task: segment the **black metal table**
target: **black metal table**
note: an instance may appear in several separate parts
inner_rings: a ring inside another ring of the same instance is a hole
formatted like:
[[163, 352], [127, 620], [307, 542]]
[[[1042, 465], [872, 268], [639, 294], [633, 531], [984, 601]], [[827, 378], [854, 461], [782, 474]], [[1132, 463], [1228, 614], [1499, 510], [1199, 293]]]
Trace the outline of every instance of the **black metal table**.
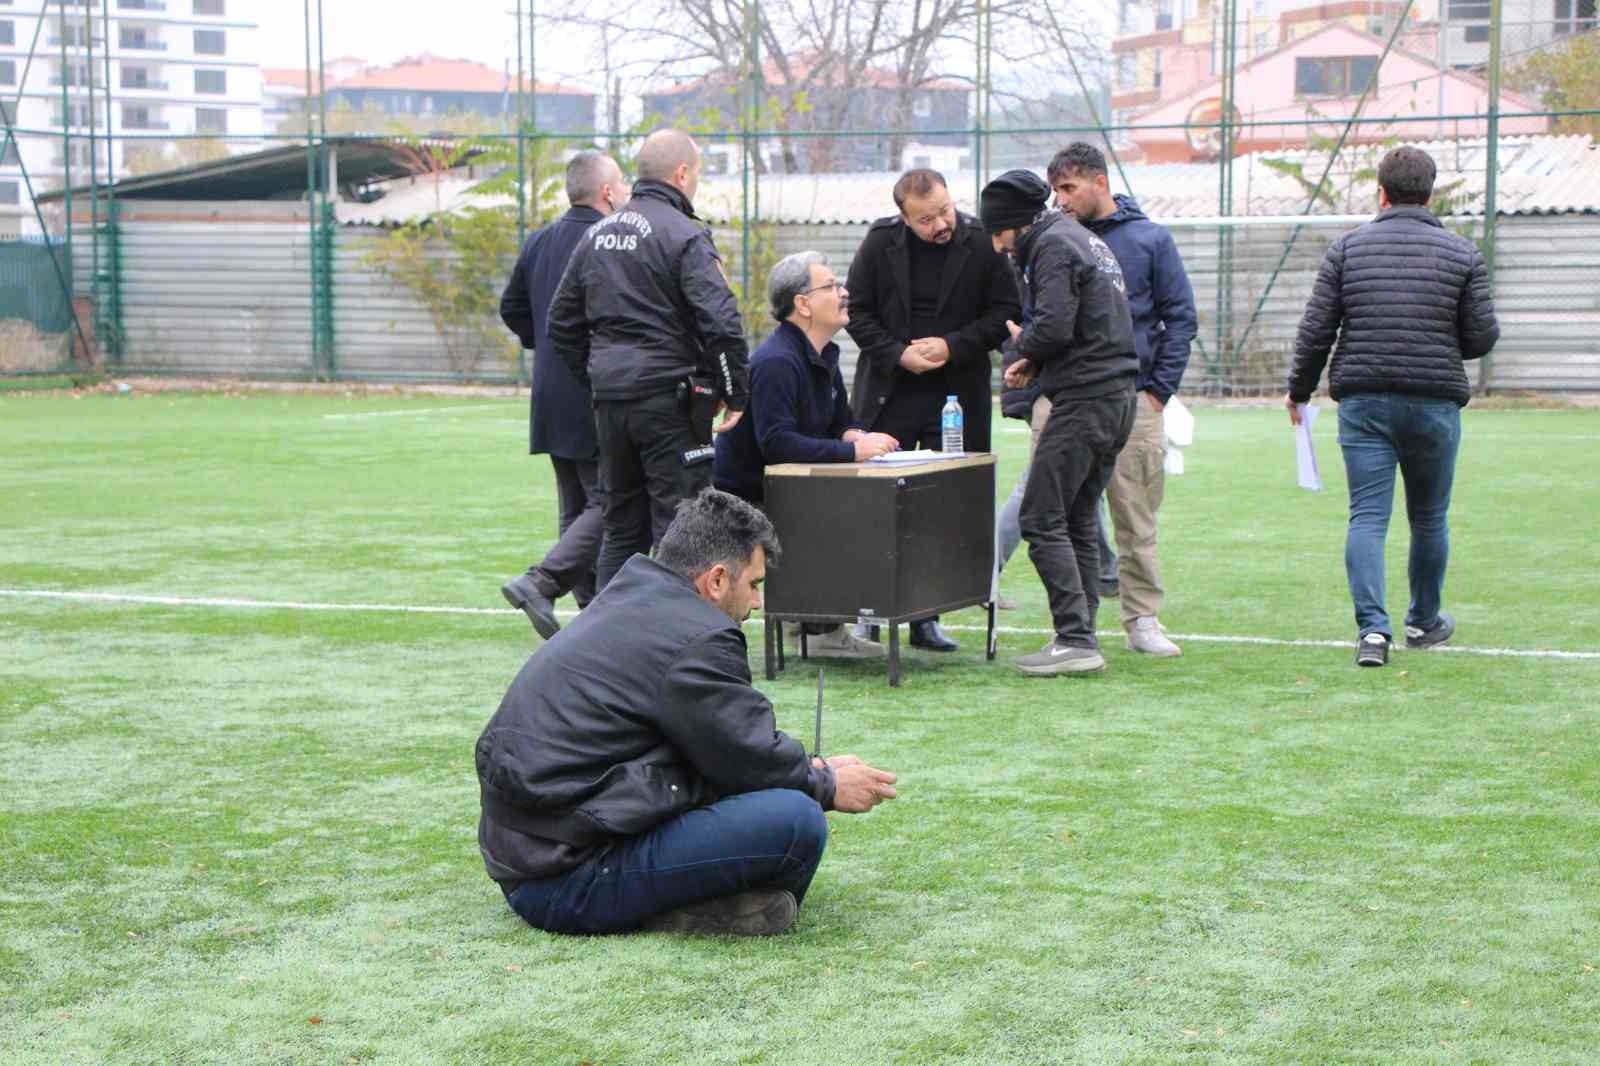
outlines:
[[766, 468], [764, 507], [776, 529], [782, 549], [781, 565], [769, 571], [765, 589], [765, 674], [770, 681], [785, 666], [781, 622], [866, 623], [888, 628], [888, 676], [891, 687], [901, 684], [899, 624], [980, 603], [988, 606], [986, 658], [995, 658], [995, 609], [993, 604], [995, 457], [988, 453], [970, 453], [961, 457], [914, 464], [785, 464]]

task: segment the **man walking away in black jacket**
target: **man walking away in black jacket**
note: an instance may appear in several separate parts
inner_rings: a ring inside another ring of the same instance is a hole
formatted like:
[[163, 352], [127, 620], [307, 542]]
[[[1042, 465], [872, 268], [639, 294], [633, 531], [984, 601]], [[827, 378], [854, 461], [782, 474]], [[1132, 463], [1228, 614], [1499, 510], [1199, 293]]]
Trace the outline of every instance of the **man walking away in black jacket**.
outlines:
[[633, 556], [595, 603], [527, 660], [476, 744], [476, 765], [481, 789], [480, 848], [488, 873], [500, 885], [514, 911], [537, 928], [560, 933], [608, 933], [639, 929], [755, 935], [785, 932], [792, 924], [826, 846], [826, 809], [859, 814], [896, 795], [894, 774], [872, 768], [853, 756], [809, 757], [801, 743], [776, 730], [773, 706], [751, 683], [742, 623], [760, 604], [766, 566], [778, 564], [779, 546], [771, 524], [757, 508], [731, 495], [710, 489], [681, 505], [654, 558]]
[[596, 592], [594, 572], [603, 537], [603, 501], [598, 482], [598, 447], [590, 392], [552, 348], [547, 329], [549, 307], [573, 250], [589, 226], [626, 205], [630, 193], [618, 164], [602, 152], [590, 150], [577, 153], [566, 169], [566, 191], [571, 207], [562, 217], [529, 236], [501, 299], [500, 312], [503, 321], [534, 354], [531, 395], [530, 454], [548, 453], [554, 470], [558, 497], [560, 539], [547, 555], [524, 574], [502, 585], [502, 594], [512, 606], [524, 611], [542, 638], [549, 639], [560, 628], [553, 602], [570, 590], [581, 609]]
[[1017, 668], [1030, 675], [1085, 673], [1105, 668], [1096, 637], [1099, 499], [1134, 426], [1138, 362], [1122, 271], [1109, 247], [1066, 214], [1046, 211], [1050, 187], [1030, 171], [1012, 170], [991, 181], [981, 192], [980, 212], [996, 248], [1012, 254], [1022, 274], [1032, 315], [1025, 328], [1008, 322], [1020, 357], [1006, 368], [1006, 384], [1018, 388], [1036, 375], [1051, 409], [1036, 442], [1020, 515], [1022, 534], [1029, 544], [1029, 556], [1047, 589], [1056, 635], [1041, 651], [1017, 659]]
[[1357, 664], [1385, 666], [1394, 635], [1385, 606], [1384, 545], [1393, 502], [1396, 466], [1403, 476], [1411, 535], [1409, 562], [1410, 604], [1405, 619], [1406, 647], [1423, 648], [1444, 644], [1453, 634], [1456, 622], [1440, 607], [1449, 546], [1447, 515], [1460, 439], [1460, 410], [1471, 398], [1463, 361], [1488, 354], [1499, 337], [1486, 261], [1473, 243], [1444, 229], [1427, 207], [1437, 170], [1432, 158], [1419, 149], [1405, 145], [1388, 152], [1379, 165], [1379, 216], [1333, 243], [1326, 254], [1299, 327], [1285, 401], [1292, 425], [1301, 423], [1300, 405], [1308, 401], [1330, 356], [1329, 391], [1338, 404], [1339, 438], [1346, 465], [1350, 502], [1345, 564], [1358, 627]]
[[592, 385], [605, 499], [605, 539], [597, 566], [597, 584], [602, 589], [632, 554], [649, 551], [665, 532], [678, 503], [712, 484], [712, 422], [720, 406], [730, 412], [718, 429], [732, 429], [744, 408], [748, 385], [748, 353], [740, 315], [709, 232], [692, 213], [702, 160], [694, 140], [680, 129], [662, 129], [647, 137], [637, 159], [638, 177], [628, 208], [593, 224], [576, 247], [551, 309], [549, 328], [554, 347], [578, 377]]

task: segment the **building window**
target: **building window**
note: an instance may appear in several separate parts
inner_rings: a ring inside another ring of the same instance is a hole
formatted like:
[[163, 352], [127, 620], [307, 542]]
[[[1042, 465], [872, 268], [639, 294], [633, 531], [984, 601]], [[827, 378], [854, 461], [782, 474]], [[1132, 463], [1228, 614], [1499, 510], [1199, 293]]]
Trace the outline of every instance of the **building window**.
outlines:
[[1358, 95], [1377, 72], [1377, 56], [1341, 56], [1336, 57], [1296, 58], [1295, 92], [1297, 96], [1322, 96], [1342, 97]]
[[1490, 0], [1448, 0], [1448, 17], [1450, 21], [1469, 21], [1476, 20], [1487, 21], [1490, 17]]
[[930, 119], [933, 111], [933, 101], [931, 95], [927, 93], [919, 93], [912, 99], [912, 112], [914, 117], [920, 119]]
[[67, 155], [57, 154], [53, 160], [53, 165], [58, 168], [67, 165], [69, 159], [72, 166], [87, 168], [91, 165], [92, 158], [97, 166], [100, 161], [91, 155], [92, 144], [78, 140], [70, 145], [70, 151]]
[[197, 108], [195, 114], [195, 133], [227, 133], [227, 110], [220, 108]]
[[125, 105], [122, 109], [122, 124], [125, 129], [142, 130], [166, 129], [166, 124], [157, 121], [153, 118], [150, 107]]
[[0, 85], [14, 85], [16, 80], [16, 66], [14, 60], [0, 60]]
[[91, 114], [91, 106], [86, 103], [69, 103], [65, 112], [59, 109], [53, 114], [54, 126], [69, 126], [75, 128], [88, 127]]
[[226, 71], [218, 70], [195, 70], [194, 75], [195, 93], [200, 94], [223, 94], [227, 93], [226, 80]]
[[20, 183], [16, 181], [0, 181], [0, 204], [9, 204], [14, 205], [20, 203]]
[[1470, 24], [1464, 27], [1464, 43], [1484, 43], [1490, 41], [1490, 26], [1486, 24]]
[[1130, 53], [1123, 53], [1116, 56], [1116, 84], [1118, 89], [1127, 90], [1135, 87], [1137, 80], [1137, 55]]
[[15, 34], [14, 23], [9, 20], [0, 21], [0, 45], [10, 46], [15, 44]]
[[198, 15], [206, 15], [221, 16], [225, 14], [225, 0], [193, 0], [193, 14]]
[[1255, 55], [1259, 57], [1268, 53], [1271, 49], [1271, 37], [1270, 32], [1257, 33], [1255, 40]]
[[20, 165], [20, 157], [16, 142], [13, 138], [0, 136], [0, 142], [4, 143], [4, 148], [0, 150], [0, 165], [16, 166]]
[[194, 53], [202, 55], [226, 55], [225, 40], [225, 32], [220, 30], [194, 30]]

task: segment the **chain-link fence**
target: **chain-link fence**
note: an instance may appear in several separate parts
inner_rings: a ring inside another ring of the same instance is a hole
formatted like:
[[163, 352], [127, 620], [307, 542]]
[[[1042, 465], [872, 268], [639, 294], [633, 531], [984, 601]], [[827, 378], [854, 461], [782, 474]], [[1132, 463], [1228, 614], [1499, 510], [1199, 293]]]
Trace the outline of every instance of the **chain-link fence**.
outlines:
[[306, 4], [299, 69], [241, 71], [229, 50], [243, 33], [236, 4], [19, 1], [0, 12], [0, 163], [0, 371], [42, 369], [85, 358], [135, 372], [373, 380], [526, 381], [528, 360], [497, 322], [494, 308], [521, 239], [564, 208], [560, 171], [572, 151], [597, 144], [630, 169], [641, 135], [663, 122], [690, 128], [703, 152], [697, 211], [714, 230], [753, 339], [769, 328], [761, 296], [770, 265], [793, 250], [825, 250], [842, 275], [872, 220], [896, 213], [889, 189], [905, 168], [940, 170], [959, 208], [973, 214], [981, 185], [1008, 167], [1043, 172], [1057, 149], [1084, 140], [1106, 153], [1110, 184], [1174, 234], [1201, 317], [1185, 389], [1221, 396], [1279, 390], [1299, 315], [1327, 244], [1375, 212], [1377, 159], [1396, 143], [1421, 144], [1439, 164], [1433, 210], [1483, 249], [1492, 266], [1505, 339], [1477, 378], [1481, 388], [1600, 389], [1600, 151], [1600, 101], [1582, 79], [1600, 58], [1589, 0], [1576, 0], [1547, 17], [1506, 4], [1383, 2], [1352, 13], [1285, 0], [1123, 3], [1104, 31], [1092, 18], [1000, 0], [934, 0], [926, 18], [900, 5], [872, 5], [889, 29], [825, 34], [772, 4], [654, 0], [626, 16], [598, 18], [576, 4], [490, 4], [473, 15], [508, 41], [500, 64], [417, 55], [391, 63], [359, 62], [367, 25], [339, 17], [364, 0]]

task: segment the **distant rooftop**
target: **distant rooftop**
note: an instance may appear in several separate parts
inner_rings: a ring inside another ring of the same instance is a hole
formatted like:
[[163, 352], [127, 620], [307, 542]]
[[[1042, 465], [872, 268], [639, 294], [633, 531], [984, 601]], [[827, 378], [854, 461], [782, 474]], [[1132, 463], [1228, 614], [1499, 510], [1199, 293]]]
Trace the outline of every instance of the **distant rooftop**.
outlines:
[[[362, 89], [487, 93], [518, 92], [517, 78], [473, 60], [445, 58], [425, 53], [420, 55], [405, 58], [390, 66], [370, 67], [348, 78], [329, 84], [329, 90]], [[547, 95], [594, 95], [586, 90], [566, 85], [540, 82], [531, 83], [524, 79], [520, 89]]]

